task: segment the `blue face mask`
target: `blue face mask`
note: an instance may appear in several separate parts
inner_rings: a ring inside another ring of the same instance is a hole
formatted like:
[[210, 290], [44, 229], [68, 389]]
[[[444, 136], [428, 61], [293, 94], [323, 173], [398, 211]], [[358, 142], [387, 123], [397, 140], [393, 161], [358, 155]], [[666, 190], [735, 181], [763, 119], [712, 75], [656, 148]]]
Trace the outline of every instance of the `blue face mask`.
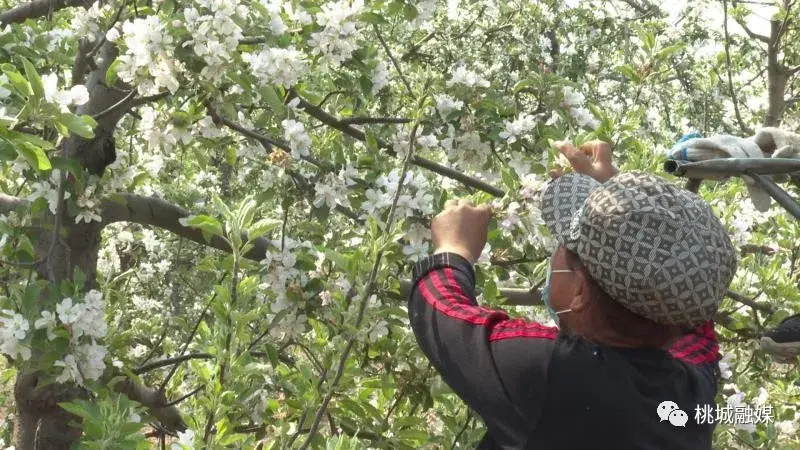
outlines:
[[562, 272], [560, 273], [572, 272], [572, 270], [565, 270], [548, 270], [544, 287], [542, 291], [542, 299], [552, 319], [556, 324], [556, 326], [559, 326], [559, 314], [573, 311], [570, 309], [566, 309], [558, 312], [553, 309], [550, 302], [550, 277], [551, 273]]

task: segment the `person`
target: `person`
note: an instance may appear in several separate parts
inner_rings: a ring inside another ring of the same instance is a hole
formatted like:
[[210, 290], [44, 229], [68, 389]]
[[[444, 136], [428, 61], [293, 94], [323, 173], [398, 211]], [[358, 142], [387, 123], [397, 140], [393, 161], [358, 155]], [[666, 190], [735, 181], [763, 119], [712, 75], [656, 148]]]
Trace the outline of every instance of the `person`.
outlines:
[[720, 353], [712, 319], [737, 269], [735, 250], [719, 219], [701, 198], [654, 175], [636, 172], [620, 173], [613, 164], [610, 145], [594, 140], [578, 148], [567, 142], [557, 147], [570, 161], [573, 171], [565, 175], [556, 169], [540, 197], [543, 219], [559, 246], [552, 256], [542, 299], [558, 326], [553, 327], [510, 316], [503, 310], [477, 305], [474, 264], [485, 245], [492, 212], [488, 205], [475, 206], [465, 200], [449, 200], [431, 224], [434, 253], [414, 264], [408, 307], [411, 326], [420, 348], [450, 388], [481, 418], [487, 429], [478, 449], [711, 449], [714, 426], [715, 397], [718, 389]]

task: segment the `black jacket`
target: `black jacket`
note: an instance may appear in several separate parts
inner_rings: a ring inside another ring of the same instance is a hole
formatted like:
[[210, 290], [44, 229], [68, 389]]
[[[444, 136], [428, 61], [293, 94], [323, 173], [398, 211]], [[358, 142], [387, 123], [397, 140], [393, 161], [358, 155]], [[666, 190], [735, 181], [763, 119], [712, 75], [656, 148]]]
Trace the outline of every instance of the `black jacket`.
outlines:
[[[712, 323], [708, 322], [664, 349], [654, 348], [635, 349], [600, 346], [581, 338], [559, 334], [558, 329], [522, 319], [512, 319], [503, 311], [478, 306], [474, 295], [475, 279], [473, 265], [459, 255], [450, 253], [427, 258], [415, 265], [409, 305], [410, 322], [419, 345], [444, 380], [465, 403], [481, 417], [488, 430], [479, 449], [615, 449], [710, 450], [714, 425], [698, 418], [697, 411], [705, 407], [714, 409], [718, 378], [718, 346]], [[657, 409], [665, 401], [674, 402], [689, 417], [684, 427], [660, 419]]]

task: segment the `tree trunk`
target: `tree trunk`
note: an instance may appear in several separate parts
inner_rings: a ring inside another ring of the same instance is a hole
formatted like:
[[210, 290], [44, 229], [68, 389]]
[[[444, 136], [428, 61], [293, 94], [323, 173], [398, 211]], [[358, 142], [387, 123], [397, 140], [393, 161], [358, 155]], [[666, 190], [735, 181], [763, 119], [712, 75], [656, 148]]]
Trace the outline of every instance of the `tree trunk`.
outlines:
[[768, 109], [765, 116], [764, 126], [769, 127], [779, 127], [782, 121], [785, 108], [785, 101], [784, 97], [789, 76], [788, 71], [778, 59], [778, 55], [780, 51], [781, 40], [779, 35], [782, 22], [773, 20], [771, 23], [771, 35], [767, 53], [768, 95]]
[[[51, 383], [45, 384], [41, 373], [24, 367], [36, 367], [41, 355], [33, 348], [31, 360], [20, 370], [16, 380], [14, 393], [18, 416], [14, 432], [16, 448], [27, 450], [67, 450], [81, 435], [81, 428], [70, 426], [71, 421], [78, 422], [79, 418], [63, 410], [57, 403], [87, 396], [87, 391], [78, 387]], [[80, 269], [86, 277], [85, 291], [96, 288], [96, 267], [101, 240], [102, 223], [78, 224], [66, 213], [61, 215], [60, 225], [55, 227], [60, 237], [56, 238], [52, 224], [59, 224], [48, 210], [43, 219], [42, 230], [36, 240], [37, 272], [40, 278], [49, 281], [48, 289], [44, 289], [40, 298], [40, 310], [47, 304], [52, 305], [46, 309], [54, 310], [52, 303], [45, 303], [46, 298], [53, 302], [49, 291], [57, 286], [61, 281], [72, 280], [76, 269]], [[104, 83], [106, 70], [117, 57], [117, 48], [110, 43], [105, 43], [97, 54], [96, 69], [89, 74], [85, 84], [90, 94], [90, 100], [75, 113], [94, 115], [104, 111], [103, 116], [97, 118], [98, 125], [94, 131], [95, 138], [88, 140], [73, 136], [66, 140], [61, 150], [63, 156], [76, 159], [84, 170], [91, 174], [100, 175], [116, 158], [113, 135], [119, 120], [130, 108], [130, 98], [125, 102], [126, 93], [107, 88]], [[67, 182], [65, 188], [69, 189], [71, 183]]]

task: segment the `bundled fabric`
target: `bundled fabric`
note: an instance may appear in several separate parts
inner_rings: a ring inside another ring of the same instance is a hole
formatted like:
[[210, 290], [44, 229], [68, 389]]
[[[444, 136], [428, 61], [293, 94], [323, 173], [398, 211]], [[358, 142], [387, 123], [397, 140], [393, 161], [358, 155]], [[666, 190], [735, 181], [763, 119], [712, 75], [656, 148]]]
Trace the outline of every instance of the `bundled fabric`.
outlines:
[[[751, 138], [747, 139], [725, 134], [704, 138], [695, 133], [684, 136], [678, 143], [669, 150], [668, 155], [670, 159], [696, 162], [720, 158], [791, 158], [800, 159], [800, 136], [775, 128], [764, 128]], [[742, 178], [746, 185], [751, 200], [755, 208], [760, 211], [767, 211], [772, 203], [772, 197], [750, 177], [742, 175]]]

